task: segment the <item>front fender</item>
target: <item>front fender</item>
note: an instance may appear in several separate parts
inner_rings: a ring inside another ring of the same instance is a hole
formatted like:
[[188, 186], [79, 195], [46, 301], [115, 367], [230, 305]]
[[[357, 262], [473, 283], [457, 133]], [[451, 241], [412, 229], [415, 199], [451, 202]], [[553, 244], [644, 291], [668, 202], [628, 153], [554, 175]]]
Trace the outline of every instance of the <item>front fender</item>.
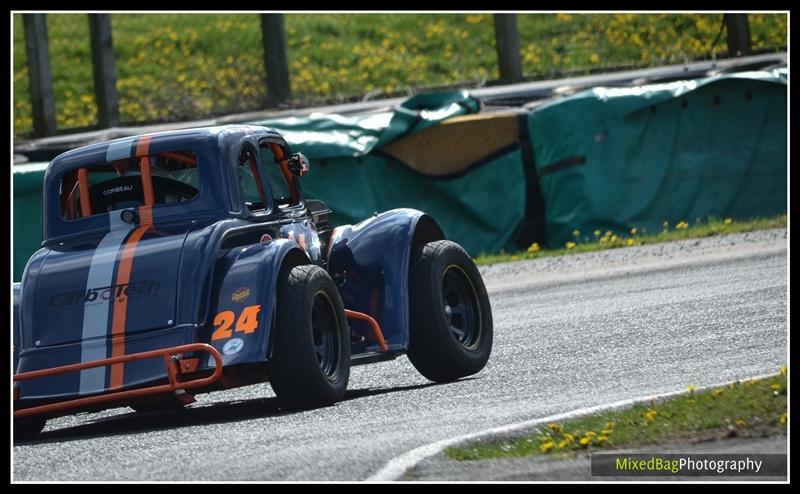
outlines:
[[[408, 349], [409, 294], [408, 279], [410, 255], [413, 248], [431, 241], [445, 239], [442, 230], [429, 215], [415, 209], [394, 209], [375, 216], [355, 225], [345, 225], [337, 227], [332, 234], [328, 259], [328, 270], [339, 288], [345, 308], [369, 314], [378, 321], [390, 350], [395, 351], [404, 351]], [[364, 345], [354, 343], [352, 355], [376, 351], [376, 345], [370, 340], [368, 328], [362, 321], [350, 320], [353, 332], [365, 336]]]
[[[200, 332], [200, 340], [209, 343], [220, 352], [225, 366], [238, 364], [263, 362], [268, 357], [275, 312], [278, 277], [284, 260], [291, 254], [293, 263], [300, 264], [311, 262], [295, 240], [278, 239], [265, 244], [261, 243], [232, 248], [217, 263], [213, 279], [217, 281], [212, 289], [212, 303], [209, 321]], [[205, 367], [214, 367], [214, 360], [209, 358]]]

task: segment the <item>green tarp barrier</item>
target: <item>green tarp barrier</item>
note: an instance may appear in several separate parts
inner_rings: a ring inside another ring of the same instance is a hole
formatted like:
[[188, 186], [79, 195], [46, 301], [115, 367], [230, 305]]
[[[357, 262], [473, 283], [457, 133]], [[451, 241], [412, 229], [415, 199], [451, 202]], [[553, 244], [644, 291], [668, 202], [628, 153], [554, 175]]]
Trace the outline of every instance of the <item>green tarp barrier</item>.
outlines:
[[[274, 128], [311, 159], [312, 171], [301, 180], [307, 194], [325, 201], [334, 211], [332, 224], [357, 222], [376, 212], [398, 207], [411, 207], [429, 212], [442, 226], [448, 237], [463, 245], [473, 255], [528, 247], [512, 242], [530, 207], [533, 187], [537, 186], [544, 200], [544, 212], [529, 209], [528, 214], [545, 214], [548, 244], [555, 247], [574, 240], [573, 230], [581, 230], [580, 240], [591, 240], [594, 229], [624, 234], [634, 227], [652, 232], [660, 231], [663, 222], [694, 221], [711, 216], [744, 219], [756, 216], [772, 216], [786, 211], [787, 157], [786, 69], [769, 72], [749, 72], [705, 79], [629, 88], [596, 88], [535, 108], [526, 119], [535, 164], [525, 165], [518, 147], [468, 168], [466, 173], [447, 178], [426, 176], [380, 151], [381, 147], [454, 116], [479, 112], [479, 103], [463, 91], [418, 95], [391, 111], [349, 115], [323, 115], [252, 122]], [[40, 193], [44, 164], [14, 166], [14, 279], [18, 281], [28, 257], [37, 249], [41, 238]], [[525, 166], [535, 166], [539, 181], [527, 177]]]
[[391, 142], [407, 135], [419, 132], [448, 118], [460, 115], [476, 113], [480, 110], [480, 103], [465, 91], [453, 91], [422, 94], [410, 98], [390, 111], [342, 116], [344, 115], [313, 114], [309, 117], [299, 118], [295, 117], [254, 121], [249, 124], [271, 127], [278, 131], [291, 145], [304, 153], [310, 160], [321, 159], [362, 156]]
[[529, 126], [541, 191], [544, 198], [548, 245], [559, 246], [575, 240], [574, 231], [579, 230], [578, 240], [594, 240], [594, 229], [627, 235], [632, 227], [654, 233], [660, 231], [665, 220], [672, 229], [679, 220], [693, 223], [711, 216], [742, 219], [779, 215], [787, 210], [787, 69], [770, 72], [747, 72], [703, 79], [631, 88], [595, 88], [537, 108], [529, 117]]
[[14, 165], [13, 170], [13, 238], [12, 242], [13, 256], [13, 281], [20, 281], [26, 262], [34, 252], [39, 249], [42, 238], [41, 205], [42, 184], [47, 163], [36, 163], [36, 164]]
[[311, 161], [311, 172], [300, 180], [306, 195], [325, 201], [334, 212], [330, 217], [333, 224], [355, 223], [367, 218], [375, 212], [402, 207], [416, 208], [432, 215], [442, 227], [447, 237], [459, 242], [467, 251], [476, 254], [514, 247], [510, 240], [514, 230], [524, 217], [525, 185], [524, 172], [518, 151], [510, 152], [485, 163], [465, 175], [455, 178], [440, 178], [423, 175], [389, 156], [374, 152], [400, 138], [419, 132], [450, 117], [478, 112], [481, 104], [465, 91], [419, 94], [407, 100], [391, 111], [350, 116], [334, 115], [312, 115], [307, 118], [292, 118], [255, 121], [251, 124], [271, 127], [283, 135], [294, 149], [302, 151]]

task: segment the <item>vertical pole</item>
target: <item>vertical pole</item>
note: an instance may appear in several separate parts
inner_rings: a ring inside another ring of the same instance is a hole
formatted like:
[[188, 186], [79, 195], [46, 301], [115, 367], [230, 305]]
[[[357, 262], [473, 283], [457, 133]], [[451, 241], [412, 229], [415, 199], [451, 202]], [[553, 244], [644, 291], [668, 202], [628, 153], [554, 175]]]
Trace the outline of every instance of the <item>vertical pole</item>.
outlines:
[[494, 14], [494, 21], [496, 41], [496, 46], [501, 83], [510, 83], [522, 81], [522, 74], [520, 54], [520, 46], [516, 14]]
[[56, 134], [56, 128], [55, 109], [50, 64], [48, 41], [45, 14], [22, 14], [25, 34], [29, 84], [33, 116], [33, 130], [35, 136], [40, 137]]
[[110, 14], [88, 14], [95, 96], [98, 108], [99, 127], [104, 128], [120, 125], [118, 93], [116, 87], [115, 61], [113, 52]]
[[740, 56], [749, 54], [751, 51], [751, 39], [748, 18], [747, 14], [724, 14], [724, 18], [727, 34], [727, 41], [729, 56]]
[[264, 60], [267, 73], [267, 106], [273, 106], [287, 102], [291, 97], [289, 77], [287, 47], [283, 14], [261, 14], [262, 39], [264, 50]]

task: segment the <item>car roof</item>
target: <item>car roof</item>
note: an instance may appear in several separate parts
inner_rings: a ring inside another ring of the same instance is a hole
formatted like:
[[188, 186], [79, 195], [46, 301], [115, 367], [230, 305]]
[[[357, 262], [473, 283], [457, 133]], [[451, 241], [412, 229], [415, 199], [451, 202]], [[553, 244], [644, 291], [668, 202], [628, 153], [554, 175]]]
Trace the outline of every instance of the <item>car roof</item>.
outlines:
[[228, 125], [172, 130], [129, 136], [91, 144], [76, 148], [63, 153], [54, 158], [49, 165], [49, 172], [59, 174], [64, 171], [80, 166], [88, 160], [96, 160], [96, 156], [104, 156], [109, 148], [127, 143], [133, 144], [143, 137], [148, 136], [155, 142], [169, 141], [172, 148], [177, 149], [199, 140], [219, 140], [221, 145], [225, 142], [238, 142], [242, 137], [253, 136], [259, 139], [264, 138], [273, 138], [285, 143], [283, 137], [273, 129], [262, 126], [234, 124]]

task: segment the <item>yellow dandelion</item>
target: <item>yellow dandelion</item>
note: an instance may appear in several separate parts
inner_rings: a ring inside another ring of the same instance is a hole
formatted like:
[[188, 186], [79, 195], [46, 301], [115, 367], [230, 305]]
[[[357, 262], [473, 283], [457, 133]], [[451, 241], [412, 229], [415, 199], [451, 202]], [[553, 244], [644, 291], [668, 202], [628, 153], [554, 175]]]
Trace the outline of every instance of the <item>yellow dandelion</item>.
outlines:
[[531, 244], [527, 250], [528, 253], [535, 253], [541, 250], [540, 245], [536, 242], [535, 242]]
[[602, 436], [598, 436], [596, 441], [597, 443], [597, 444], [601, 445], [606, 443], [608, 439], [606, 435], [600, 435]]
[[563, 449], [569, 445], [570, 443], [570, 442], [566, 440], [561, 440], [563, 441], [559, 442], [558, 447], [559, 449]]
[[609, 428], [607, 429], [602, 429], [601, 432], [601, 436], [599, 437], [607, 436], [611, 435], [613, 433], [613, 429]]
[[696, 391], [697, 387], [693, 384], [689, 384], [687, 388], [687, 390], [690, 392], [688, 393], [693, 393]]
[[567, 249], [573, 249], [576, 245], [576, 243], [574, 242], [569, 241], [568, 243], [567, 241], [565, 245]]
[[784, 365], [779, 369], [780, 375], [784, 376], [787, 374], [788, 366], [786, 365]]
[[648, 410], [644, 415], [644, 418], [648, 421], [654, 421], [658, 414], [658, 412], [654, 410], [650, 409], [652, 410]]
[[780, 424], [784, 426], [786, 425], [787, 421], [787, 414], [785, 411], [781, 416], [779, 420]]
[[778, 391], [782, 389], [782, 386], [779, 384], [772, 384], [771, 387], [771, 389]]
[[682, 220], [683, 221], [678, 222], [675, 227], [677, 229], [685, 229], [689, 226], [687, 222]]
[[594, 235], [599, 237], [601, 235], [601, 231], [600, 230], [596, 230], [592, 233], [594, 233]]
[[741, 427], [742, 427], [746, 425], [746, 423], [745, 421], [741, 419], [737, 419], [735, 422], [736, 426]]
[[591, 438], [596, 437], [597, 435], [596, 433], [592, 431], [589, 431], [585, 433], [585, 436]]
[[613, 429], [613, 428], [615, 424], [614, 422], [607, 422], [604, 427], [606, 429]]
[[630, 238], [628, 238], [626, 242], [628, 246], [633, 246], [635, 243], [634, 239]]
[[573, 442], [575, 436], [569, 433], [565, 433], [563, 434], [564, 440], [565, 440], [570, 443]]
[[519, 260], [519, 256], [515, 255], [513, 255], [512, 257], [511, 255], [511, 260]]
[[613, 232], [612, 232], [609, 230], [605, 232], [605, 236], [610, 237], [613, 235]]
[[719, 396], [725, 391], [722, 389], [718, 389], [713, 392], [714, 396]]
[[572, 232], [572, 235], [576, 237], [580, 236], [581, 233], [580, 230], [576, 229]]
[[579, 444], [583, 447], [587, 446], [589, 444], [590, 440], [588, 437], [583, 437], [579, 440]]
[[558, 432], [562, 431], [562, 427], [558, 424], [554, 423], [551, 423], [547, 425], [547, 428], [556, 432]]
[[732, 224], [732, 218], [725, 218], [723, 222], [725, 225], [729, 225]]
[[630, 230], [631, 235], [636, 235], [638, 231], [635, 227]]
[[551, 441], [546, 441], [548, 442], [543, 443], [539, 446], [539, 450], [543, 453], [547, 453], [548, 452], [555, 447], [555, 443]]

